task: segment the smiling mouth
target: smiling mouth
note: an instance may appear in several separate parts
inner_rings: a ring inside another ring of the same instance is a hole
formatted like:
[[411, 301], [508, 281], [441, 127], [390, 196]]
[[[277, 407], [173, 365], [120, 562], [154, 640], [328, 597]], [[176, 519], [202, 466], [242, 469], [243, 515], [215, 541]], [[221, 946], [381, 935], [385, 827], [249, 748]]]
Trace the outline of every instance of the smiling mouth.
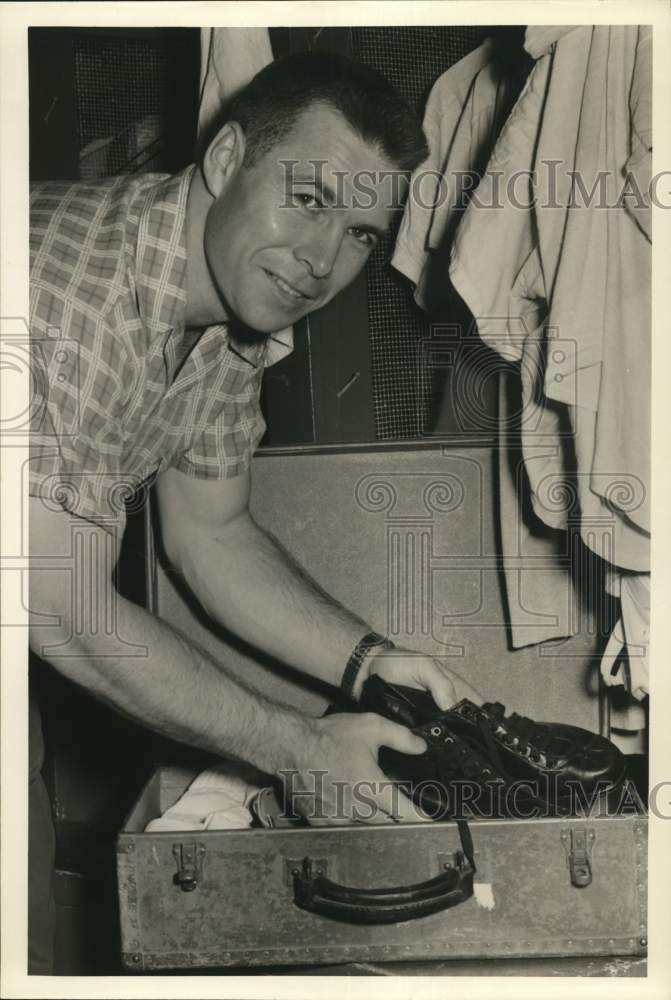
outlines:
[[308, 301], [309, 297], [300, 292], [277, 275], [265, 269], [265, 272], [279, 290], [295, 301]]

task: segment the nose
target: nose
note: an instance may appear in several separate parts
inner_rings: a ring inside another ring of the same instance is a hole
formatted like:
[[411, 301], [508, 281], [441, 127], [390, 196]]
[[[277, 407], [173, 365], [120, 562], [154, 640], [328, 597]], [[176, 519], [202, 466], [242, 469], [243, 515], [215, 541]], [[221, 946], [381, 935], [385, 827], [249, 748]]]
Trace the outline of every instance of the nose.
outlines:
[[343, 235], [335, 219], [330, 218], [310, 227], [308, 232], [304, 233], [295, 249], [294, 254], [298, 260], [305, 264], [311, 275], [316, 278], [326, 278], [332, 272], [340, 247]]

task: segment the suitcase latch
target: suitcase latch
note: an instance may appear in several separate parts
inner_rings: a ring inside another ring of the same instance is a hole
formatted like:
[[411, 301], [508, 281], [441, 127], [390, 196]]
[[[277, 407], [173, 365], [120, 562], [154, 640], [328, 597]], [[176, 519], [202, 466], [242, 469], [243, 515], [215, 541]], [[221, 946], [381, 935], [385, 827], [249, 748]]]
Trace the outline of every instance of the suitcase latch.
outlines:
[[173, 878], [173, 882], [185, 892], [195, 891], [202, 876], [203, 859], [206, 851], [205, 845], [192, 843], [179, 843], [173, 844], [172, 851], [177, 867], [177, 872]]
[[561, 839], [566, 852], [571, 882], [575, 887], [584, 887], [590, 885], [592, 881], [591, 857], [591, 851], [595, 836], [593, 829], [570, 829], [561, 831]]
[[328, 877], [328, 869], [329, 863], [327, 858], [316, 858], [304, 857], [302, 858], [289, 858], [285, 859], [285, 881], [287, 885], [293, 886], [295, 877], [301, 874], [309, 878], [316, 876]]

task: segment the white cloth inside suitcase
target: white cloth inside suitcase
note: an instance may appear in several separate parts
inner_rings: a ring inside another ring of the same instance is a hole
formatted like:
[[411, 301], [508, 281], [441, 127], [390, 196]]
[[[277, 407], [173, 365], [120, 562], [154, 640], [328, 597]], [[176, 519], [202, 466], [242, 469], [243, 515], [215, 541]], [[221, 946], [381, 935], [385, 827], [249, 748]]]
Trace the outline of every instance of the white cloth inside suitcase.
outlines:
[[178, 800], [159, 817], [149, 821], [144, 832], [188, 830], [215, 830], [248, 828], [253, 820], [252, 803], [263, 789], [251, 784], [235, 772], [235, 765], [224, 763], [201, 772]]

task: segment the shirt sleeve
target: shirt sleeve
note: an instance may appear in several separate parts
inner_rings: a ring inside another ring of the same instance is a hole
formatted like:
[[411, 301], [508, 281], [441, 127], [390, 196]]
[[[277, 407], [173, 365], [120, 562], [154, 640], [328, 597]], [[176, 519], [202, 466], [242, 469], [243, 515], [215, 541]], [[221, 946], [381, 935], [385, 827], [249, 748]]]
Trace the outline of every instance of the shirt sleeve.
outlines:
[[203, 432], [172, 465], [180, 471], [192, 477], [216, 480], [233, 478], [244, 473], [249, 468], [253, 455], [265, 432], [266, 426], [260, 407], [260, 394], [263, 365], [258, 365], [245, 383], [244, 388], [240, 389], [225, 402], [216, 419], [209, 423]]

